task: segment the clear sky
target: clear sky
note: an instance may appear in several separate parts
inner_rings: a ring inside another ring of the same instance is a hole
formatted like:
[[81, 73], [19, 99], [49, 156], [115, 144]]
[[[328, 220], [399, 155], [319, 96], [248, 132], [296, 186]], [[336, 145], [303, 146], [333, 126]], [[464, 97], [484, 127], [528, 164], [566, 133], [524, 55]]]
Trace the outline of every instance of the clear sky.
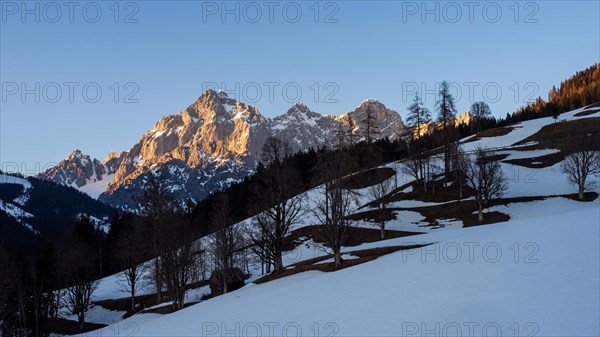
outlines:
[[0, 155], [1, 169], [32, 174], [62, 159], [76, 148], [102, 160], [108, 152], [127, 150], [163, 115], [177, 113], [191, 103], [208, 87], [220, 87], [233, 96], [259, 108], [269, 118], [283, 113], [296, 101], [304, 101], [314, 112], [340, 114], [351, 110], [367, 98], [375, 98], [405, 116], [413, 92], [418, 88], [426, 93], [425, 104], [432, 109], [436, 84], [443, 80], [453, 83], [459, 112], [466, 111], [473, 101], [486, 100], [498, 117], [514, 110], [539, 94], [545, 99], [550, 87], [600, 60], [600, 10], [598, 1], [468, 2], [402, 1], [298, 1], [278, 2], [192, 1], [66, 2], [10, 1], [1, 0], [0, 73], [2, 88], [0, 127]]

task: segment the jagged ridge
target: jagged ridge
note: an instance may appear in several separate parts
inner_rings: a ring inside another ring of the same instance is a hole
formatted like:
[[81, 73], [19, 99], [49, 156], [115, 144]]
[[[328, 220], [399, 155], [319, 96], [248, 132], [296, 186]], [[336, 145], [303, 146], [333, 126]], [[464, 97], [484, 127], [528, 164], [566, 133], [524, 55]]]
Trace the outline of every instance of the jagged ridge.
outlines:
[[371, 99], [365, 101], [352, 111], [340, 116], [323, 115], [312, 111], [303, 103], [297, 102], [283, 115], [273, 118], [266, 118], [255, 108], [231, 98], [223, 91], [207, 90], [196, 101], [178, 114], [163, 117], [129, 150], [117, 154], [112, 152], [101, 162], [77, 151], [54, 167], [39, 175], [40, 178], [79, 188], [103, 179], [111, 179], [106, 189], [98, 198], [114, 206], [136, 208], [135, 198], [140, 196], [148, 174], [155, 174], [168, 184], [175, 196], [184, 202], [188, 200], [199, 201], [213, 191], [226, 187], [252, 173], [258, 162], [262, 145], [269, 135], [288, 140], [295, 151], [303, 151], [330, 143], [339, 129], [344, 128], [359, 138], [363, 137], [365, 127], [364, 120], [367, 108], [373, 113], [373, 121], [380, 132], [375, 136], [396, 139], [406, 130], [399, 114], [378, 101]]

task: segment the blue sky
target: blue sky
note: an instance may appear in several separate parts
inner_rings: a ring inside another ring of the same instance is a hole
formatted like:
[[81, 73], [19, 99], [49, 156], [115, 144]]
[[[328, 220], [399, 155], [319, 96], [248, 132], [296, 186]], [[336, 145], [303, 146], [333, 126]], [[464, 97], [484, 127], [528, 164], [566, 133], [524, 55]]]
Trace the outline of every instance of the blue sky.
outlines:
[[163, 1], [99, 2], [29, 2], [1, 0], [0, 73], [2, 85], [0, 128], [0, 161], [4, 170], [15, 170], [31, 174], [59, 161], [76, 148], [101, 159], [109, 152], [127, 150], [163, 115], [177, 113], [195, 100], [204, 89], [217, 86], [228, 91], [230, 95], [256, 106], [267, 117], [283, 114], [295, 100], [302, 100], [314, 111], [330, 114], [340, 114], [351, 110], [367, 98], [375, 98], [404, 115], [415, 88], [429, 92], [425, 99], [427, 107], [433, 108], [435, 85], [444, 79], [453, 83], [459, 112], [466, 111], [473, 101], [487, 101], [496, 115], [501, 116], [523, 105], [527, 98], [546, 96], [550, 87], [600, 60], [600, 9], [597, 1], [476, 2], [368, 1], [307, 2]]

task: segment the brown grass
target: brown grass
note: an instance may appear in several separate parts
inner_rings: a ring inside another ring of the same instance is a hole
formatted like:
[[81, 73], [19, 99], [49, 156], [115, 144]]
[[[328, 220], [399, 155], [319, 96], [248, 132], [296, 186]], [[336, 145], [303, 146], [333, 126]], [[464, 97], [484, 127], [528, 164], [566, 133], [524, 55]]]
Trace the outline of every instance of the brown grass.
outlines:
[[587, 109], [587, 107], [584, 111], [577, 113], [573, 116], [579, 117], [582, 117], [597, 113], [598, 112], [600, 111], [600, 107], [599, 109]]
[[77, 321], [60, 318], [49, 318], [47, 328], [48, 332], [60, 335], [72, 335], [84, 333], [100, 329], [107, 326], [106, 324], [90, 323], [85, 323], [83, 330], [79, 330], [79, 324]]
[[[173, 313], [173, 312], [177, 311], [174, 307], [173, 305], [166, 305], [159, 307], [142, 311], [142, 313], [153, 313], [160, 314], [164, 315]], [[199, 303], [199, 300], [198, 302], [194, 302], [186, 303], [183, 308], [186, 308], [195, 304]]]
[[430, 227], [439, 228], [444, 226], [438, 221], [441, 219], [454, 219], [462, 221], [464, 227], [470, 227], [508, 221], [511, 218], [506, 214], [498, 212], [488, 212], [484, 214], [484, 222], [479, 222], [476, 214], [472, 214], [478, 210], [477, 203], [473, 200], [465, 200], [458, 202], [453, 202], [440, 205], [414, 208], [400, 209], [419, 212], [421, 214], [425, 217], [424, 221], [428, 222]]
[[[163, 296], [160, 302], [157, 302], [157, 297], [155, 292], [154, 294], [140, 295], [135, 297], [136, 309], [131, 311], [131, 298], [127, 297], [116, 299], [103, 300], [94, 302], [94, 304], [98, 305], [108, 310], [117, 311], [125, 311], [123, 318], [127, 318], [142, 311], [146, 308], [155, 306], [159, 304], [171, 301], [170, 296]], [[209, 281], [201, 281], [188, 285], [188, 289], [195, 289], [207, 285]]]
[[[576, 136], [581, 136], [589, 134], [600, 134], [600, 117], [589, 118], [569, 121], [555, 123], [544, 126], [536, 133], [512, 145], [520, 145], [535, 141], [546, 143], [543, 148], [554, 148], [554, 146], [550, 147], [546, 144], [551, 143], [558, 146], [563, 145]], [[536, 149], [536, 144], [530, 148]]]
[[331, 272], [354, 266], [377, 259], [378, 257], [399, 251], [420, 248], [428, 245], [411, 245], [409, 246], [395, 246], [360, 250], [344, 253], [358, 257], [357, 259], [346, 260], [342, 261], [340, 268], [336, 269], [334, 263], [332, 262], [316, 264], [322, 261], [333, 258], [333, 255], [328, 255], [299, 262], [290, 266], [279, 273], [266, 275], [253, 282], [256, 284], [260, 284], [307, 271], [314, 271]]
[[[432, 187], [429, 183], [427, 192], [421, 183], [412, 183], [413, 189], [412, 191], [407, 193], [403, 192], [399, 192], [392, 195], [387, 198], [390, 202], [405, 200], [414, 200], [426, 202], [446, 202], [459, 199], [460, 189], [455, 186], [450, 186], [446, 188], [443, 187], [443, 180], [435, 181], [435, 193], [432, 194]], [[463, 199], [475, 195], [475, 191], [467, 186], [463, 186]]]
[[555, 123], [545, 126], [538, 132], [512, 145], [521, 145], [530, 142], [540, 142], [537, 144], [516, 149], [517, 150], [526, 151], [551, 148], [560, 150], [560, 152], [543, 156], [532, 158], [513, 159], [503, 161], [507, 163], [532, 168], [542, 168], [551, 166], [564, 160], [565, 157], [574, 152], [579, 148], [583, 148], [587, 150], [600, 150], [600, 117], [591, 117], [591, 118]]
[[343, 188], [354, 189], [362, 189], [374, 185], [392, 177], [396, 172], [391, 168], [385, 168], [377, 168], [371, 169], [354, 174], [353, 175], [342, 180], [341, 184]]
[[580, 200], [577, 193], [567, 195], [563, 195], [563, 197], [577, 201], [586, 202], [590, 202], [595, 200], [598, 198], [598, 194], [595, 192], [585, 192], [584, 195], [584, 199], [582, 200]]
[[[345, 241], [344, 246], [351, 247], [366, 243], [376, 242], [381, 240], [380, 235], [380, 230], [375, 228], [351, 227], [348, 232]], [[295, 239], [304, 237], [305, 238], [309, 238], [318, 243], [323, 243], [323, 240], [320, 235], [319, 230], [322, 227], [318, 225], [312, 225], [310, 226], [306, 226], [295, 230], [291, 235]], [[385, 235], [386, 239], [403, 237], [421, 234], [417, 232], [409, 232], [390, 230], [386, 230]]]
[[538, 157], [529, 158], [525, 158], [505, 160], [503, 162], [524, 167], [538, 169], [552, 166], [559, 162], [561, 162], [566, 156], [565, 152], [562, 151], [555, 153]]
[[503, 127], [484, 130], [484, 131], [480, 132], [466, 140], [463, 142], [466, 143], [476, 141], [481, 139], [482, 138], [497, 137], [506, 135], [512, 131], [514, 130], [514, 128], [509, 126], [505, 127]]

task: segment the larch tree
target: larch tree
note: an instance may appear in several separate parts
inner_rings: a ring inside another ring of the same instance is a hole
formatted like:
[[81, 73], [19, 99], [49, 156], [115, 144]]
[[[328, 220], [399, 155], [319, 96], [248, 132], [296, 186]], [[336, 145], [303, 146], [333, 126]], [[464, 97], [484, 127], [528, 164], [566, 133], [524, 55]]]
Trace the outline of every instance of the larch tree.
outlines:
[[422, 135], [421, 134], [423, 127], [428, 124], [431, 120], [431, 114], [428, 109], [424, 107], [423, 103], [418, 93], [416, 93], [412, 103], [408, 107], [407, 126], [413, 129], [413, 139], [420, 139]]
[[367, 102], [365, 109], [364, 116], [361, 122], [365, 128], [364, 134], [365, 140], [368, 144], [372, 143], [373, 139], [379, 132], [379, 127], [377, 124], [375, 112]]
[[421, 99], [417, 93], [414, 98], [413, 102], [408, 108], [407, 125], [413, 130], [412, 134], [413, 144], [417, 147], [413, 152], [414, 160], [412, 164], [415, 164], [416, 174], [415, 179], [420, 181], [419, 174], [422, 179], [424, 177], [423, 152], [422, 134], [424, 126], [425, 128], [431, 120], [431, 115], [428, 109], [424, 107]]
[[441, 84], [435, 108], [437, 112], [437, 119], [439, 126], [442, 130], [444, 146], [444, 174], [447, 176], [450, 170], [450, 144], [452, 140], [452, 131], [454, 130], [455, 124], [456, 109], [455, 107], [454, 98], [450, 92], [450, 86], [447, 81], [443, 81]]

